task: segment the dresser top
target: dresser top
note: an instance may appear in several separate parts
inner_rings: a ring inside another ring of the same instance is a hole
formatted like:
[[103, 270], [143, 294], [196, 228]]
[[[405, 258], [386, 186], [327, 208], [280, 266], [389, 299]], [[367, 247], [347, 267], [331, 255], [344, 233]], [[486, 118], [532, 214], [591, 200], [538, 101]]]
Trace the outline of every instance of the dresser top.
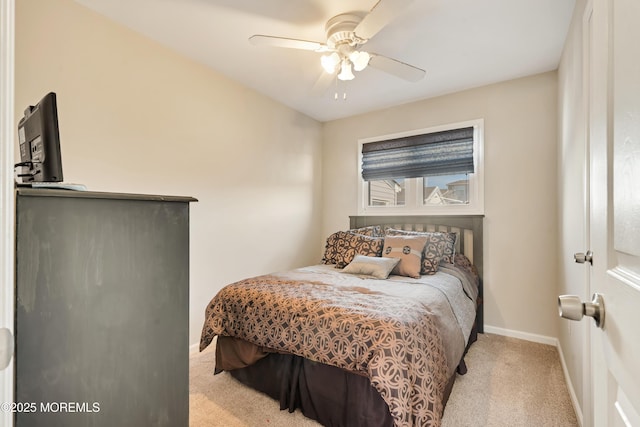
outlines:
[[108, 199], [128, 200], [149, 201], [180, 202], [197, 202], [198, 200], [189, 196], [148, 195], [148, 194], [119, 193], [109, 192], [81, 191], [61, 189], [50, 189], [23, 187], [16, 187], [16, 195], [23, 197], [50, 197], [73, 198]]

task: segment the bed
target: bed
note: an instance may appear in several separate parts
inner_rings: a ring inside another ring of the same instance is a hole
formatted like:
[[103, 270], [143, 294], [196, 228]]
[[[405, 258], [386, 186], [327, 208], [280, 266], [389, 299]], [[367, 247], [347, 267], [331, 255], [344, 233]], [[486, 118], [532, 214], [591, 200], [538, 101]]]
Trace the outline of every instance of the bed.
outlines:
[[239, 381], [280, 401], [280, 409], [300, 409], [304, 415], [328, 426], [438, 426], [456, 375], [465, 373], [464, 355], [483, 328], [482, 293], [482, 216], [352, 216], [348, 230], [336, 232], [327, 238], [322, 264], [247, 279], [224, 287], [207, 306], [200, 344], [201, 351], [216, 340], [216, 373], [227, 371]]

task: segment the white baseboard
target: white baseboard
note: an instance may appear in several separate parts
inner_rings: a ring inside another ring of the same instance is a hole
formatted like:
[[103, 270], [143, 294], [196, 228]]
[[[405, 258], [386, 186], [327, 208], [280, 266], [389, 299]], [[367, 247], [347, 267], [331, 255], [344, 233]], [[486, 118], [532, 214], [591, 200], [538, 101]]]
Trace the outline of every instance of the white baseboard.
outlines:
[[557, 346], [557, 338], [551, 337], [541, 335], [518, 331], [501, 328], [488, 325], [484, 325], [484, 332], [489, 333], [516, 338], [528, 341], [550, 345]]
[[199, 351], [199, 343], [196, 343], [189, 346], [189, 355], [197, 354]]
[[556, 339], [556, 345], [559, 355], [566, 383], [570, 396], [573, 408], [577, 418], [578, 424], [581, 427], [583, 426], [583, 417], [582, 410], [580, 406], [574, 389], [569, 375], [568, 369], [566, 365], [563, 351], [561, 346], [559, 340]]

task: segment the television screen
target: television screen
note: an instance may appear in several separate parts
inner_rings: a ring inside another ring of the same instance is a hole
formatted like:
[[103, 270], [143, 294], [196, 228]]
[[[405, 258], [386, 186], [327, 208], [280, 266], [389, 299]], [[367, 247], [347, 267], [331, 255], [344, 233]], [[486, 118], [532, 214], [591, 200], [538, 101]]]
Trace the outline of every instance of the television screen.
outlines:
[[23, 168], [22, 181], [26, 183], [33, 182], [62, 182], [63, 178], [57, 110], [56, 96], [55, 92], [49, 92], [36, 106], [29, 106], [25, 111], [24, 116], [18, 123], [18, 133], [21, 161]]

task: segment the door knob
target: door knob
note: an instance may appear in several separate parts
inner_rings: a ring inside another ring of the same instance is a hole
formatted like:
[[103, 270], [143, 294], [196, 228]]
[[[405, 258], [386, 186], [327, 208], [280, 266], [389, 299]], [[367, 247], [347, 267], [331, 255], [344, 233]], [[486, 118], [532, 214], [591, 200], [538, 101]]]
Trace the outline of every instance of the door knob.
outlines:
[[576, 263], [584, 264], [586, 262], [593, 264], [593, 255], [592, 251], [589, 250], [585, 253], [575, 253], [574, 255], [574, 259]]
[[591, 302], [583, 303], [579, 297], [574, 295], [563, 295], [559, 296], [558, 301], [559, 315], [564, 318], [572, 320], [581, 320], [585, 315], [588, 316], [593, 317], [597, 327], [603, 328], [605, 315], [604, 302], [603, 296], [595, 292]]

